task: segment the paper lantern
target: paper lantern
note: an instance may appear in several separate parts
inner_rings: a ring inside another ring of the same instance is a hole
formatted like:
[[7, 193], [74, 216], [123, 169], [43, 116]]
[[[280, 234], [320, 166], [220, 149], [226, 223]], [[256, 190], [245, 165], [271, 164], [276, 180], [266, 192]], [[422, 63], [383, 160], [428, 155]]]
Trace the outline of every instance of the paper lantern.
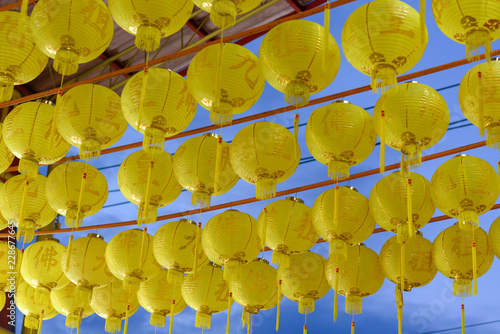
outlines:
[[192, 0], [193, 3], [201, 9], [210, 13], [210, 19], [215, 26], [220, 27], [227, 28], [235, 24], [236, 16], [242, 14], [247, 13], [261, 4], [261, 1], [257, 0]]
[[370, 213], [368, 199], [352, 187], [341, 187], [328, 190], [324, 192], [315, 200], [311, 213], [311, 217], [314, 228], [321, 238], [329, 242], [330, 246], [330, 253], [336, 256], [345, 258], [347, 255], [347, 246], [357, 244], [367, 239], [372, 233], [375, 227], [375, 221]]
[[231, 189], [237, 182], [239, 178], [235, 173], [231, 165], [229, 158], [229, 145], [219, 136], [213, 133], [207, 133], [202, 136], [193, 137], [181, 144], [175, 153], [174, 158], [174, 173], [178, 181], [184, 188], [193, 193], [191, 201], [192, 204], [201, 207], [210, 207], [211, 196], [222, 195]]
[[193, 3], [188, 0], [184, 1], [168, 0], [156, 0], [152, 1], [146, 0], [109, 0], [108, 5], [114, 20], [120, 27], [131, 34], [136, 36], [135, 41], [135, 46], [140, 49], [148, 52], [156, 50], [160, 45], [161, 38], [172, 35], [181, 29], [190, 18], [193, 8]]
[[188, 69], [187, 78], [189, 88], [195, 99], [201, 106], [210, 112], [210, 121], [217, 125], [231, 123], [233, 114], [238, 114], [246, 111], [255, 104], [264, 90], [265, 80], [259, 65], [259, 59], [250, 51], [244, 47], [234, 43], [224, 43], [220, 45], [216, 44], [207, 47], [198, 52], [192, 60]]
[[300, 160], [300, 148], [295, 137], [284, 127], [278, 124], [269, 122], [261, 121], [249, 125], [240, 130], [233, 139], [230, 148], [230, 158], [231, 164], [234, 170], [239, 177], [252, 184], [256, 184], [256, 199], [268, 199], [276, 196], [276, 184], [285, 181], [295, 172]]
[[[186, 219], [180, 219], [182, 220], [165, 223], [155, 234], [153, 242], [153, 249], [156, 260], [161, 266], [168, 269], [169, 278], [169, 282], [174, 281], [181, 283], [185, 273], [195, 273], [209, 262], [204, 253], [201, 244], [201, 236], [202, 232], [201, 225], [199, 226], [193, 221]], [[178, 286], [180, 292], [180, 283]]]
[[459, 99], [460, 107], [465, 117], [472, 123], [479, 128], [481, 135], [484, 135], [484, 130], [486, 130], [486, 142], [489, 147], [500, 149], [500, 128], [497, 121], [500, 117], [500, 58], [494, 58], [495, 61], [488, 63], [480, 63], [469, 70], [460, 83], [459, 92]]
[[480, 48], [484, 47], [486, 59], [489, 59], [491, 50], [491, 42], [500, 39], [500, 4], [494, 0], [483, 0], [479, 1], [469, 0], [461, 0], [458, 2], [438, 0], [432, 0], [432, 11], [437, 25], [444, 34], [451, 39], [466, 46], [466, 55], [469, 61], [479, 60]]
[[288, 104], [300, 106], [309, 103], [310, 96], [321, 91], [331, 84], [336, 76], [340, 66], [340, 50], [333, 36], [320, 25], [314, 22], [303, 20], [292, 20], [277, 25], [266, 34], [260, 46], [259, 55], [261, 62], [262, 70], [267, 81], [272, 87], [285, 94], [285, 99]]
[[380, 90], [385, 91], [389, 86], [397, 84], [396, 76], [409, 71], [421, 59], [427, 44], [428, 39], [426, 27], [422, 31], [420, 14], [410, 6], [401, 1], [395, 0], [376, 0], [359, 7], [348, 17], [343, 28], [341, 37], [344, 54], [348, 61], [359, 71], [371, 77], [371, 86], [374, 91]]
[[163, 268], [162, 268], [157, 276], [147, 281], [141, 282], [139, 291], [137, 293], [137, 297], [140, 305], [147, 311], [151, 313], [150, 322], [151, 325], [157, 327], [165, 327], [165, 319], [168, 314], [173, 319], [173, 314], [176, 315], [182, 312], [186, 308], [186, 303], [183, 298], [180, 286], [176, 286], [175, 282], [169, 283], [168, 278], [168, 270]]
[[[174, 136], [184, 130], [191, 122], [195, 115], [197, 106], [196, 102], [188, 88], [186, 80], [175, 72], [161, 68], [148, 69], [146, 79], [144, 70], [136, 74], [126, 83], [121, 96], [121, 103], [124, 116], [130, 125], [136, 130], [144, 134], [143, 149], [163, 150], [165, 138]], [[147, 83], [143, 88], [143, 82]]]
[[[431, 198], [430, 182], [424, 177], [417, 173], [411, 172], [406, 173], [398, 171], [384, 177], [378, 181], [371, 191], [369, 199], [369, 203], [370, 211], [377, 224], [386, 230], [397, 234], [397, 240], [400, 244], [414, 237], [416, 230], [421, 228], [427, 224], [434, 214], [436, 207]], [[411, 215], [411, 219], [407, 218]]]
[[205, 266], [195, 275], [186, 275], [182, 285], [182, 295], [185, 301], [192, 309], [196, 310], [196, 314], [195, 327], [206, 329], [210, 329], [211, 325], [211, 318], [212, 314], [219, 313], [228, 309], [228, 305], [232, 304], [232, 299], [229, 299], [229, 286], [223, 278], [223, 269], [210, 261], [209, 265]]
[[147, 152], [140, 150], [129, 155], [122, 163], [118, 172], [118, 184], [121, 192], [125, 198], [139, 207], [137, 220], [139, 225], [156, 222], [157, 216], [157, 208], [166, 206], [171, 203], [180, 195], [182, 188], [177, 181], [174, 175], [173, 168], [173, 160], [170, 154], [163, 151], [155, 151]]
[[27, 173], [31, 176], [36, 176], [39, 164], [46, 165], [54, 163], [64, 157], [71, 147], [59, 134], [57, 130], [52, 131], [53, 119], [56, 109], [51, 102], [28, 102], [17, 106], [8, 114], [4, 121], [2, 128], [2, 139], [5, 143], [7, 147], [16, 157], [20, 159], [18, 170], [21, 173]]
[[278, 200], [267, 205], [261, 212], [257, 220], [258, 227], [257, 229], [262, 245], [262, 250], [266, 244], [273, 252], [272, 262], [276, 264], [280, 263], [284, 267], [288, 267], [289, 261], [291, 254], [307, 252], [318, 241], [318, 236], [312, 225], [311, 218], [311, 208], [304, 204], [304, 201], [296, 197], [287, 197], [286, 200]]
[[2, 173], [6, 170], [11, 166], [14, 159], [14, 156], [10, 151], [6, 145], [2, 137], [0, 140], [0, 170]]
[[441, 212], [451, 217], [459, 219], [459, 226], [464, 229], [472, 229], [479, 226], [478, 216], [487, 212], [492, 208], [496, 201], [500, 191], [499, 187], [498, 176], [492, 166], [487, 162], [479, 158], [461, 154], [445, 162], [435, 171], [431, 180], [431, 198]]
[[35, 230], [46, 226], [52, 222], [56, 216], [56, 212], [51, 209], [46, 200], [45, 191], [46, 178], [38, 173], [35, 177], [30, 177], [25, 174], [19, 174], [9, 179], [0, 190], [0, 199], [2, 203], [0, 209], [3, 216], [15, 226], [18, 228], [17, 234], [18, 238], [22, 235], [24, 238], [24, 243], [33, 241]]
[[105, 3], [99, 0], [66, 1], [62, 0], [42, 0], [37, 2], [31, 15], [31, 27], [37, 46], [48, 56], [54, 59], [54, 70], [63, 75], [70, 75], [77, 72], [79, 63], [86, 63], [95, 59], [107, 49], [113, 37], [114, 26], [112, 17]]
[[48, 320], [54, 318], [58, 313], [51, 304], [49, 299], [47, 305], [43, 306], [36, 304], [35, 289], [25, 282], [23, 281], [18, 284], [15, 296], [16, 298], [15, 303], [20, 312], [25, 315], [23, 326], [29, 329], [38, 329], [41, 324], [42, 320]]
[[36, 78], [44, 69], [48, 61], [48, 57], [37, 48], [29, 24], [24, 24], [19, 27], [19, 21], [22, 15], [17, 12], [11, 11], [3, 11], [0, 15], [0, 24], [3, 28], [0, 37], [0, 47], [2, 50], [0, 57], [0, 102], [11, 100], [15, 84], [16, 85], [26, 84]]
[[53, 169], [47, 178], [45, 189], [48, 204], [59, 214], [65, 216], [65, 223], [68, 227], [75, 228], [81, 226], [84, 217], [90, 216], [96, 213], [102, 208], [108, 197], [108, 187], [106, 179], [100, 171], [91, 165], [81, 162], [69, 162], [60, 165]]
[[64, 275], [61, 264], [61, 257], [66, 248], [65, 246], [61, 245], [57, 239], [51, 238], [36, 242], [32, 244], [25, 250], [21, 267], [21, 273], [25, 281], [35, 289], [35, 302], [43, 307], [47, 308], [51, 305], [50, 298], [50, 292], [53, 290], [59, 290], [65, 287], [69, 282], [68, 278]]
[[22, 256], [20, 251], [15, 246], [13, 242], [9, 243], [6, 241], [0, 241], [0, 292], [6, 292], [15, 291], [15, 287], [18, 282], [20, 276], [19, 272]]
[[256, 314], [260, 311], [270, 309], [276, 305], [278, 298], [277, 275], [277, 271], [269, 265], [268, 261], [261, 258], [257, 258], [246, 265], [240, 267], [238, 271], [238, 275], [235, 275], [230, 284], [230, 291], [235, 301], [243, 307], [242, 319], [243, 325], [247, 325], [250, 333], [251, 331], [251, 322], [252, 315]]
[[52, 291], [50, 296], [51, 298], [52, 305], [57, 312], [67, 317], [66, 320], [65, 325], [70, 328], [80, 328], [81, 320], [93, 314], [94, 312], [87, 300], [83, 301], [77, 299], [75, 293], [76, 285], [70, 282], [66, 287], [57, 291]]
[[499, 259], [500, 257], [500, 219], [498, 218], [493, 221], [493, 222], [490, 227], [489, 232], [490, 239], [492, 248], [493, 248], [494, 253]]
[[105, 325], [105, 332], [114, 333], [120, 332], [121, 328], [121, 320], [126, 318], [124, 331], [126, 331], [127, 321], [128, 317], [134, 314], [139, 307], [136, 293], [131, 293], [124, 290], [122, 281], [116, 278], [104, 286], [95, 288], [94, 292], [92, 296], [91, 307], [97, 315], [106, 320]]
[[128, 124], [122, 114], [120, 97], [115, 92], [108, 88], [103, 86], [91, 84], [86, 84], [77, 86], [69, 90], [62, 96], [58, 110], [57, 126], [60, 133], [68, 143], [80, 149], [79, 155], [81, 159], [88, 161], [99, 157], [101, 153], [101, 149], [108, 148], [117, 142], [123, 135]]
[[106, 262], [111, 273], [117, 278], [123, 281], [123, 290], [135, 292], [139, 289], [139, 285], [141, 281], [146, 281], [156, 276], [159, 272], [160, 266], [156, 261], [153, 255], [153, 237], [145, 231], [137, 229], [132, 229], [121, 232], [117, 234], [111, 239], [106, 248], [105, 254]]
[[449, 124], [449, 111], [445, 100], [437, 91], [426, 85], [415, 82], [409, 82], [390, 89], [377, 100], [373, 114], [374, 125], [378, 135], [381, 139], [381, 169], [383, 173], [384, 167], [385, 144], [401, 152], [403, 156], [401, 168], [413, 169], [421, 165], [421, 152], [439, 142], [446, 132]]
[[376, 139], [376, 135], [371, 116], [363, 109], [346, 101], [341, 100], [329, 105], [321, 107], [313, 111], [308, 120], [305, 133], [306, 143], [310, 152], [315, 159], [321, 163], [328, 166], [328, 175], [337, 182], [345, 179], [349, 177], [349, 168], [362, 162], [369, 156], [375, 147]]
[[243, 264], [250, 262], [257, 257], [261, 249], [261, 245], [257, 230], [257, 222], [253, 217], [245, 213], [234, 210], [229, 210], [212, 217], [206, 224], [202, 233], [202, 245], [205, 253], [209, 260], [221, 266], [224, 266], [224, 277], [227, 281], [233, 272]]

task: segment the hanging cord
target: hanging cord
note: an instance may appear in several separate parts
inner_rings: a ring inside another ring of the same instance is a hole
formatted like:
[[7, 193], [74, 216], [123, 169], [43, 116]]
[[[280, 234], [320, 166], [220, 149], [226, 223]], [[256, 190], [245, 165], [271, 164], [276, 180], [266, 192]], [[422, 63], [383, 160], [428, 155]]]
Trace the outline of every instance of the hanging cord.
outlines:
[[50, 130], [49, 151], [52, 150], [54, 144], [54, 140], [55, 134], [57, 130], [57, 123], [59, 110], [61, 106], [61, 101], [63, 90], [64, 74], [63, 76], [62, 74], [60, 87], [57, 93], [56, 101], [56, 105], [52, 119], [51, 129]]
[[[230, 325], [231, 307], [233, 302], [232, 297], [232, 292], [229, 292], [228, 301], [228, 312], [227, 319], [226, 330], [226, 334], [229, 334]], [[230, 288], [229, 285], [229, 283], [227, 283], [228, 287], [228, 289]]]
[[385, 119], [385, 111], [383, 110], [381, 111], [380, 126], [380, 131], [379, 135], [380, 139], [380, 173], [384, 174], [385, 170], [385, 126], [386, 128]]
[[144, 107], [144, 103], [147, 87], [149, 68], [148, 69], [149, 57], [149, 51], [147, 51], [146, 54], [146, 59], [145, 66], [143, 72], [144, 72], [141, 87], [141, 92], [139, 104], [139, 111], [137, 128], [140, 129], [141, 127], [143, 112]]

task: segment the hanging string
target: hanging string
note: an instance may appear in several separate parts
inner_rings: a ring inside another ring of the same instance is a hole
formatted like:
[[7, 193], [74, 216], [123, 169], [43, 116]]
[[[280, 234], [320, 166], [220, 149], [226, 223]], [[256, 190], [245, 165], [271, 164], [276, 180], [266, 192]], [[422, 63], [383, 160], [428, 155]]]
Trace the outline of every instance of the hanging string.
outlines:
[[55, 134], [57, 130], [57, 123], [59, 111], [61, 104], [61, 100], [63, 92], [62, 88], [63, 86], [64, 79], [64, 75], [62, 75], [61, 80], [60, 87], [57, 93], [56, 101], [56, 105], [54, 111], [50, 132], [49, 148], [49, 152], [53, 147]]
[[[145, 227], [142, 236], [141, 245], [141, 249], [139, 261], [139, 270], [142, 270], [143, 265], [145, 261], [145, 258], [143, 262], [144, 249], [145, 241], [147, 234], [147, 227]], [[149, 245], [149, 242], [148, 243]]]
[[338, 226], [339, 222], [338, 221], [338, 214], [340, 203], [340, 191], [338, 183], [337, 183], [335, 187], [334, 194], [334, 212], [333, 225], [333, 229], [336, 230]]
[[137, 128], [139, 129], [141, 128], [142, 118], [144, 106], [144, 102], [145, 98], [148, 79], [149, 67], [148, 69], [149, 55], [149, 49], [146, 53], [146, 60], [144, 70], [143, 79], [141, 85], [141, 91], [139, 105], [139, 110]]
[[385, 119], [385, 111], [383, 110], [381, 111], [380, 128], [380, 173], [384, 174], [385, 170], [385, 126], [386, 128]]
[[412, 206], [413, 208], [412, 199], [412, 195], [413, 191], [412, 186], [412, 182], [411, 178], [407, 178], [407, 207], [408, 225], [408, 229], [409, 239], [413, 239], [415, 235], [415, 226], [413, 220], [413, 215]]
[[404, 291], [405, 289], [405, 279], [406, 251], [405, 242], [402, 242], [400, 248], [400, 253], [401, 251], [400, 257], [401, 261], [400, 262], [400, 278], [401, 290]]
[[[23, 192], [20, 210], [19, 217], [17, 233], [17, 240], [19, 240], [21, 236], [21, 232], [22, 232], [21, 226], [24, 226], [23, 239], [23, 248], [24, 250], [24, 245], [26, 241], [27, 235], [27, 230], [26, 226], [23, 225], [24, 215], [25, 206], [26, 202], [28, 189], [29, 185], [29, 177], [30, 176], [26, 175], [26, 180], [23, 187]], [[30, 238], [31, 240], [31, 236], [27, 236]], [[31, 241], [30, 239], [28, 242]]]
[[478, 120], [479, 134], [484, 137], [484, 127], [485, 129], [484, 122], [484, 89], [482, 76], [482, 72], [479, 71], [477, 74], [478, 78], [477, 94], [478, 100]]
[[[261, 231], [261, 251], [262, 253], [265, 249], [266, 241], [267, 234], [266, 236], [267, 230], [267, 221], [268, 217], [267, 208], [267, 198], [265, 201], [265, 206], [263, 210], [263, 221]], [[273, 252], [273, 256], [274, 254], [276, 252]], [[273, 263], [275, 263], [274, 260]]]
[[276, 328], [276, 332], [280, 331], [279, 330], [280, 314], [281, 305], [282, 293], [282, 281], [279, 277], [278, 279], [278, 284], [277, 309]]
[[[220, 105], [221, 93], [222, 69], [223, 55], [224, 41], [223, 43], [224, 29], [224, 22], [221, 28], [221, 36], [218, 53], [216, 69], [215, 84], [215, 100], [213, 106], [212, 104], [211, 113], [213, 113], [213, 117], [214, 121], [218, 116], [220, 126], [222, 127], [223, 122], [222, 121], [222, 109]], [[215, 115], [214, 109], [218, 111], [219, 115]]]
[[[196, 237], [195, 244], [194, 262], [193, 267], [193, 277], [196, 277], [198, 264], [198, 256], [199, 242], [201, 238], [200, 234], [201, 232], [201, 220], [196, 227], [196, 230], [195, 239]], [[200, 209], [200, 221], [201, 219], [201, 207]]]
[[214, 190], [213, 195], [217, 196], [219, 192], [219, 187], [220, 171], [222, 163], [222, 136], [219, 136], [217, 144], [216, 153], [215, 171], [214, 176]]
[[153, 150], [149, 152], [151, 152], [151, 159], [148, 168], [148, 172], [144, 202], [141, 215], [141, 208], [139, 208], [139, 216], [137, 221], [140, 229], [142, 224], [147, 224], [153, 221], [150, 220], [149, 210], [151, 199], [151, 195], [155, 163], [154, 158], [155, 151]]
[[477, 249], [475, 239], [475, 228], [473, 225], [473, 229], [472, 233], [473, 237], [472, 246], [472, 261], [473, 281], [473, 295], [477, 295], [477, 281], [478, 277], [477, 272]]
[[338, 314], [338, 296], [339, 274], [339, 268], [336, 268], [335, 271], [334, 291], [334, 311], [333, 315], [334, 319], [334, 322], [336, 322]]
[[329, 0], [326, 1], [324, 12], [324, 32], [323, 39], [324, 43], [323, 62], [323, 71], [326, 72], [328, 71], [327, 66], [328, 66], [327, 62], [327, 58], [329, 53], [329, 42], [330, 20], [330, 12], [331, 6]]

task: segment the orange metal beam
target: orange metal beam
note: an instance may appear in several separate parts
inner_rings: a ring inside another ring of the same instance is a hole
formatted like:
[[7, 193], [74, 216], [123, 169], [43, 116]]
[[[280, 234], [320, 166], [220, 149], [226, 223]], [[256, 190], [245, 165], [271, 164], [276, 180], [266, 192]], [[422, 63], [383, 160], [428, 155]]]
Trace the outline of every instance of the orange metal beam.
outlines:
[[[11, 3], [11, 4], [0, 7], [0, 12], [4, 11], [8, 11], [16, 8], [21, 7], [22, 3], [22, 0]], [[29, 0], [29, 4], [36, 2], [38, 0]]]

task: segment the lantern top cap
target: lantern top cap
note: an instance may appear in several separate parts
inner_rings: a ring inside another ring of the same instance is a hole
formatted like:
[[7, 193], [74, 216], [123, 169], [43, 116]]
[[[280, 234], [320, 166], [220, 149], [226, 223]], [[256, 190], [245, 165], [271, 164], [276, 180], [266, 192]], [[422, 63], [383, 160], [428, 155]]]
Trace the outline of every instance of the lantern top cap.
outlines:
[[304, 204], [304, 201], [301, 199], [297, 197], [286, 197], [286, 200], [288, 200], [296, 202], [302, 204]]
[[270, 264], [268, 263], [270, 262], [262, 258], [258, 258], [254, 259], [254, 261], [258, 261], [262, 262], [266, 264]]
[[466, 157], [469, 155], [465, 154], [459, 154], [454, 157]]
[[215, 133], [205, 133], [204, 132], [203, 137], [212, 137], [217, 139], [222, 137], [221, 136]]
[[104, 240], [104, 237], [102, 235], [95, 233], [90, 233], [86, 236], [88, 237], [95, 238], [101, 239], [99, 240]]
[[197, 223], [192, 220], [188, 219], [180, 219], [179, 222], [184, 222], [192, 224], [196, 226], [197, 226]]
[[209, 261], [209, 265], [216, 268], [222, 268], [222, 266], [216, 264], [216, 263]]
[[45, 99], [38, 99], [34, 102], [37, 102], [47, 104], [52, 106], [56, 106], [55, 105], [52, 101]]
[[53, 238], [54, 237], [50, 237], [46, 238], [42, 240], [39, 241], [53, 241], [59, 243], [60, 243], [59, 239]]
[[340, 99], [342, 100], [337, 100], [332, 102], [332, 104], [340, 103], [349, 104], [350, 104], [350, 102], [346, 100]]
[[355, 187], [349, 186], [341, 186], [344, 187], [359, 193], [359, 192]]

